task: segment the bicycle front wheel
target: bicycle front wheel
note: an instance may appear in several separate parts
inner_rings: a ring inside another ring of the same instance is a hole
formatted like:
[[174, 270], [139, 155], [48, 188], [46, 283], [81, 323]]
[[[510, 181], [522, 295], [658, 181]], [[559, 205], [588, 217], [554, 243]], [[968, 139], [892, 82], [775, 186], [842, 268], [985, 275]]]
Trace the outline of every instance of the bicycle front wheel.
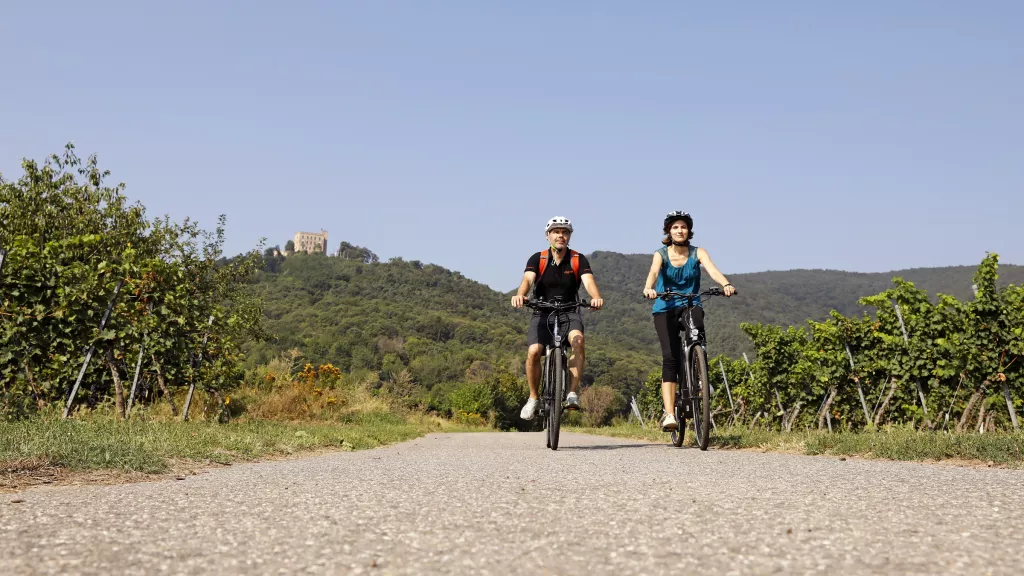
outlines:
[[707, 450], [709, 442], [710, 428], [710, 385], [707, 368], [706, 353], [702, 346], [695, 346], [692, 351], [691, 360], [691, 386], [690, 391], [693, 408], [693, 419], [697, 446], [702, 450]]
[[562, 403], [564, 396], [564, 389], [565, 367], [564, 357], [560, 355], [560, 350], [556, 350], [551, 366], [552, 370], [553, 400], [550, 407], [549, 416], [549, 447], [553, 450], [557, 450], [558, 446], [562, 408]]
[[546, 437], [546, 447], [551, 448], [551, 435], [549, 423], [550, 405], [551, 405], [550, 398], [552, 386], [550, 379], [551, 375], [550, 362], [550, 352], [544, 356], [542, 364], [542, 373], [541, 384], [542, 388], [541, 395], [541, 406], [540, 410], [541, 420], [541, 425]]

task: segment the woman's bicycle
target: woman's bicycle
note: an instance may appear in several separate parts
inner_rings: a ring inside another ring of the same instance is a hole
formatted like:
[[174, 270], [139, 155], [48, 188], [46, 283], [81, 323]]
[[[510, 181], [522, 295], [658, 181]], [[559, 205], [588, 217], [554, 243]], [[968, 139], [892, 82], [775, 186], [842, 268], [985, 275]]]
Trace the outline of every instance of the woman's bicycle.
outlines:
[[657, 294], [657, 297], [667, 300], [679, 300], [683, 302], [679, 325], [683, 346], [680, 360], [683, 367], [681, 374], [686, 381], [677, 384], [674, 407], [674, 415], [678, 423], [677, 429], [671, 431], [671, 439], [674, 446], [679, 447], [683, 444], [686, 421], [687, 417], [693, 420], [696, 442], [700, 450], [707, 450], [710, 435], [711, 419], [710, 409], [711, 401], [710, 383], [708, 373], [705, 333], [697, 328], [692, 316], [693, 309], [708, 296], [725, 296], [721, 288], [714, 287], [698, 294], [689, 294], [672, 291]]
[[585, 301], [575, 301], [563, 303], [557, 300], [550, 302], [543, 300], [525, 300], [524, 305], [535, 310], [550, 313], [548, 325], [552, 332], [552, 343], [546, 347], [545, 355], [542, 362], [541, 393], [542, 402], [539, 411], [543, 427], [547, 434], [547, 447], [557, 451], [562, 413], [567, 394], [565, 381], [568, 373], [568, 357], [571, 346], [565, 340], [567, 335], [562, 332], [569, 324], [568, 319], [564, 317], [566, 313], [578, 311], [579, 308], [591, 308]]

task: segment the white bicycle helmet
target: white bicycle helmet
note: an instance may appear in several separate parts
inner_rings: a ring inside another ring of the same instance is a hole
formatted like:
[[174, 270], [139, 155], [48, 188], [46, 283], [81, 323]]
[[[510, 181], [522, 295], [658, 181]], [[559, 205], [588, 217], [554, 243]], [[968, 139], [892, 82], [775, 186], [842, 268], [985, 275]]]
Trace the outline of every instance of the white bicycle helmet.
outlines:
[[545, 234], [556, 228], [563, 228], [567, 229], [571, 232], [573, 232], [573, 227], [570, 220], [562, 216], [555, 216], [546, 223]]

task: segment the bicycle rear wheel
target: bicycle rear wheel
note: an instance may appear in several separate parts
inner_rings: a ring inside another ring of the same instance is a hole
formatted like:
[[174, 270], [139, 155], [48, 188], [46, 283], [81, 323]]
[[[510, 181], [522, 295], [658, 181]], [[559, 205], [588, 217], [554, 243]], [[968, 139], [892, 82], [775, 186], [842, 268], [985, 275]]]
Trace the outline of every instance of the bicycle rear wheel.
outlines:
[[557, 450], [558, 446], [562, 408], [562, 403], [564, 395], [564, 385], [565, 369], [564, 358], [556, 348], [554, 357], [551, 365], [553, 378], [552, 379], [553, 386], [552, 390], [553, 394], [553, 400], [551, 404], [549, 426], [549, 447], [553, 450]]
[[707, 450], [710, 432], [710, 385], [707, 370], [706, 352], [702, 346], [695, 346], [692, 351], [691, 360], [691, 382], [690, 391], [693, 408], [693, 417], [696, 440], [698, 447], [702, 450]]

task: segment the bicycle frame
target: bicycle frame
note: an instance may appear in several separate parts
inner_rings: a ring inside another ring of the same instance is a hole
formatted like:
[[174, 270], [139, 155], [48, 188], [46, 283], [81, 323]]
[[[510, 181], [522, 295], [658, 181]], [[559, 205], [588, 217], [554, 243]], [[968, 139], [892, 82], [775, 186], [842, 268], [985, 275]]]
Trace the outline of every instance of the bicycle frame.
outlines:
[[676, 397], [677, 402], [682, 402], [686, 415], [692, 418], [692, 406], [690, 401], [693, 396], [692, 384], [694, 379], [692, 372], [693, 356], [695, 349], [699, 348], [706, 356], [706, 335], [700, 332], [687, 335], [687, 330], [696, 330], [692, 322], [692, 312], [703, 300], [704, 296], [719, 296], [724, 295], [720, 289], [712, 288], [702, 293], [688, 294], [669, 292], [658, 295], [663, 298], [676, 298], [684, 301], [684, 308], [680, 313], [680, 330], [683, 347], [680, 354], [680, 362], [684, 363], [680, 375], [686, 380], [677, 384]]
[[[706, 450], [710, 434], [709, 423], [714, 427], [713, 419], [710, 413], [710, 402], [713, 394], [706, 373], [707, 364], [706, 337], [696, 326], [693, 320], [693, 310], [701, 305], [704, 296], [726, 296], [723, 290], [718, 288], [712, 288], [704, 292], [694, 294], [672, 291], [656, 294], [657, 297], [667, 300], [676, 298], [682, 302], [683, 307], [679, 312], [680, 331], [683, 342], [679, 360], [684, 364], [679, 374], [675, 397], [675, 409], [679, 422], [678, 428], [671, 430], [673, 443], [677, 448], [683, 445], [684, 423], [686, 418], [693, 419], [697, 443], [701, 450]], [[694, 373], [694, 364], [698, 364], [698, 370], [705, 372], [702, 376]], [[698, 358], [697, 354], [705, 355]]]
[[680, 320], [684, 320], [684, 315], [686, 321], [682, 322], [680, 326], [683, 348], [680, 355], [685, 369], [685, 394], [683, 394], [684, 385], [681, 381], [677, 387], [677, 399], [681, 396], [687, 415], [692, 417], [692, 404], [689, 402], [693, 395], [693, 384], [694, 378], [692, 372], [693, 356], [695, 349], [699, 347], [706, 355], [706, 335], [699, 333], [687, 339], [686, 331], [692, 323], [692, 312], [696, 305], [691, 302], [680, 315]]
[[571, 378], [568, 367], [568, 354], [563, 331], [565, 323], [561, 321], [566, 314], [580, 307], [587, 307], [587, 303], [575, 301], [563, 303], [557, 299], [553, 302], [535, 301], [526, 303], [527, 306], [539, 311], [546, 310], [550, 312], [546, 322], [550, 322], [553, 314], [552, 344], [546, 346], [540, 384], [543, 388], [541, 397], [542, 401], [539, 411], [545, 430], [548, 423], [549, 412], [560, 413], [555, 408], [555, 401], [560, 406], [565, 400], [569, 387], [566, 382], [561, 391], [562, 398], [555, 398], [551, 377], [551, 370], [555, 366], [554, 362], [560, 362], [563, 378]]
[[[544, 401], [540, 409], [540, 415], [545, 416], [550, 403], [555, 401], [552, 390], [553, 387], [549, 385], [548, 377], [552, 362], [559, 361], [563, 363], [563, 370], [569, 370], [567, 365], [568, 359], [562, 341], [564, 337], [560, 320], [561, 312], [555, 311], [551, 313], [554, 317], [554, 327], [552, 333], [552, 344], [545, 347], [545, 359], [542, 365], [541, 384], [543, 387], [542, 400]], [[563, 390], [563, 395], [567, 394], [567, 390]], [[546, 418], [543, 423], [546, 427]], [[558, 400], [564, 402], [564, 398]]]

